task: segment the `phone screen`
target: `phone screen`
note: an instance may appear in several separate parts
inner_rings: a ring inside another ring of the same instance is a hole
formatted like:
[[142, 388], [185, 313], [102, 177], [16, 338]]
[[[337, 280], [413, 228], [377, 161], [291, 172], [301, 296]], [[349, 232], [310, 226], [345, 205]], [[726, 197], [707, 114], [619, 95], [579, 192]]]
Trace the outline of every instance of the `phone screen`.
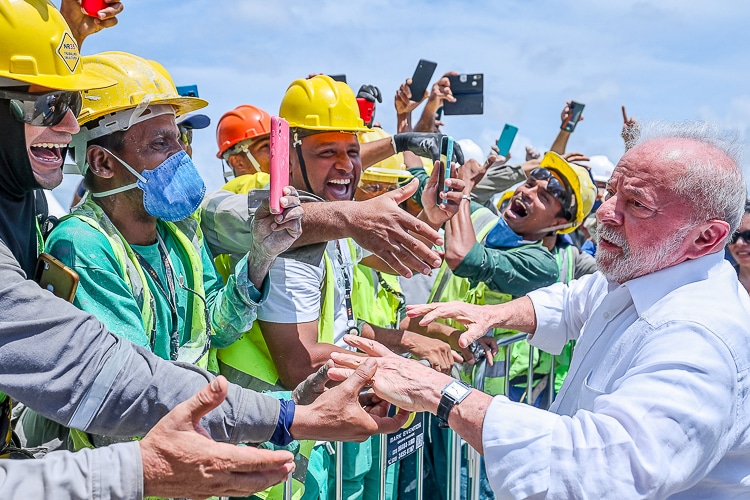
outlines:
[[421, 100], [429, 85], [438, 63], [420, 59], [412, 78], [412, 82], [409, 87], [411, 92], [411, 100], [417, 102]]
[[510, 151], [511, 146], [514, 140], [518, 130], [518, 128], [514, 126], [509, 124], [505, 124], [502, 132], [496, 144], [499, 150], [499, 154], [507, 158]]
[[582, 114], [582, 112], [585, 106], [584, 104], [573, 101], [571, 101], [568, 119], [564, 122], [561, 128], [566, 131], [573, 132]]

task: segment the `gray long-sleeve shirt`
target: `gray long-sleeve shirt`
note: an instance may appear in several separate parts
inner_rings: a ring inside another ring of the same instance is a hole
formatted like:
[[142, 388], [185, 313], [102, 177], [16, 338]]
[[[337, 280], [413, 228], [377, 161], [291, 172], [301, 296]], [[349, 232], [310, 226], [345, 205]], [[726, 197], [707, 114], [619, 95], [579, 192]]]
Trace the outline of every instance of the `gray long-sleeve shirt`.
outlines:
[[[45, 416], [67, 426], [114, 436], [142, 436], [167, 412], [203, 387], [213, 377], [203, 370], [184, 364], [177, 366], [109, 333], [95, 318], [47, 292], [27, 278], [6, 245], [0, 240], [0, 390]], [[0, 498], [142, 498], [142, 471], [138, 443], [126, 443], [78, 453], [56, 452], [41, 460], [0, 460]], [[215, 440], [234, 443], [267, 441], [274, 431], [279, 415], [279, 401], [230, 384], [227, 400], [202, 420], [203, 425]]]

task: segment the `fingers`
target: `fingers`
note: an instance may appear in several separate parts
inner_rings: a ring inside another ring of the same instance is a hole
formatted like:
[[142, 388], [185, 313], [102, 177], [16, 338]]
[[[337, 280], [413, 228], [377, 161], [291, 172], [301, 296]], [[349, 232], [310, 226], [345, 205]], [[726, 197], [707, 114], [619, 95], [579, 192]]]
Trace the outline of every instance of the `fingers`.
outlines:
[[[406, 304], [407, 316], [413, 318], [421, 316], [431, 311], [437, 307], [438, 303], [432, 303], [428, 304]], [[425, 326], [421, 322], [420, 320], [420, 325]]]
[[358, 395], [364, 387], [372, 385], [372, 379], [377, 369], [377, 361], [371, 358], [365, 358], [359, 366], [349, 378], [341, 383], [339, 387], [348, 393]]
[[343, 338], [347, 344], [360, 350], [369, 356], [384, 357], [391, 357], [396, 356], [394, 353], [384, 346], [376, 341], [352, 335], [345, 335]]
[[415, 178], [405, 185], [384, 195], [390, 197], [398, 204], [402, 203], [414, 195], [417, 190], [419, 186], [419, 181]]
[[198, 426], [201, 419], [206, 414], [220, 405], [226, 397], [228, 392], [228, 381], [222, 376], [218, 376], [190, 398], [179, 405], [186, 411], [193, 425]]
[[471, 343], [485, 335], [486, 331], [482, 328], [474, 325], [470, 325], [465, 332], [462, 333], [459, 339], [459, 347], [468, 347]]
[[[331, 380], [333, 381], [340, 382], [350, 377], [354, 372], [354, 368], [345, 368], [343, 365], [339, 366], [335, 366], [329, 369], [328, 373]], [[334, 363], [339, 363], [338, 358]], [[332, 354], [337, 354], [336, 352]]]
[[451, 350], [452, 358], [453, 362], [456, 363], [462, 363], [464, 362], [464, 358], [457, 352], [453, 350]]
[[409, 417], [410, 413], [409, 411], [400, 411], [392, 417], [387, 417], [383, 418], [372, 415], [377, 424], [379, 433], [388, 434], [398, 431], [401, 427], [405, 425]]

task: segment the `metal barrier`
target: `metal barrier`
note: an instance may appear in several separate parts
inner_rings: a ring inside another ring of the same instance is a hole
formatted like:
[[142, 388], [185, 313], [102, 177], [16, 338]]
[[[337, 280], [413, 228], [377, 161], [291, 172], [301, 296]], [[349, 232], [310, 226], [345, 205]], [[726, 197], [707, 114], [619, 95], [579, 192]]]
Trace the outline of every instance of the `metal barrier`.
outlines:
[[[480, 500], [481, 454], [471, 447], [454, 431], [449, 429], [448, 437], [447, 498], [451, 500], [460, 500], [462, 496], [461, 480], [462, 452], [466, 449], [467, 483], [466, 500]], [[510, 387], [511, 346], [526, 339], [527, 334], [521, 333], [497, 341], [498, 348], [507, 347], [505, 355], [505, 393], [509, 395]], [[380, 448], [380, 463], [379, 500], [386, 500], [387, 452], [387, 435], [382, 435], [378, 438], [374, 438]], [[343, 444], [337, 441], [334, 445], [335, 465], [335, 500], [342, 500], [343, 494]], [[416, 475], [416, 499], [423, 499], [424, 447], [416, 449], [417, 456]], [[536, 348], [529, 346], [529, 368], [527, 372], [527, 387], [525, 404], [534, 404], [533, 390], [534, 366], [533, 360]], [[551, 356], [549, 377], [547, 383], [549, 388], [546, 407], [550, 406], [554, 398], [555, 357]], [[284, 486], [284, 500], [292, 500], [292, 482], [290, 475]]]

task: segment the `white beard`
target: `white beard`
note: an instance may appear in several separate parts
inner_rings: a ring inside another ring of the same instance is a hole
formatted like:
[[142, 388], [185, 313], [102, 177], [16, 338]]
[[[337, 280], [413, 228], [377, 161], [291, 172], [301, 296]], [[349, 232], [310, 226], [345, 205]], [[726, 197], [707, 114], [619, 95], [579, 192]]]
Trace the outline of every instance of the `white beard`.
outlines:
[[621, 248], [622, 255], [604, 249], [599, 246], [596, 252], [596, 258], [598, 269], [610, 280], [619, 283], [624, 283], [630, 280], [659, 270], [668, 267], [677, 260], [675, 254], [692, 228], [690, 225], [676, 230], [667, 240], [655, 241], [652, 245], [636, 249], [631, 248], [624, 236], [612, 228], [601, 223], [597, 227], [597, 239], [603, 238]]

